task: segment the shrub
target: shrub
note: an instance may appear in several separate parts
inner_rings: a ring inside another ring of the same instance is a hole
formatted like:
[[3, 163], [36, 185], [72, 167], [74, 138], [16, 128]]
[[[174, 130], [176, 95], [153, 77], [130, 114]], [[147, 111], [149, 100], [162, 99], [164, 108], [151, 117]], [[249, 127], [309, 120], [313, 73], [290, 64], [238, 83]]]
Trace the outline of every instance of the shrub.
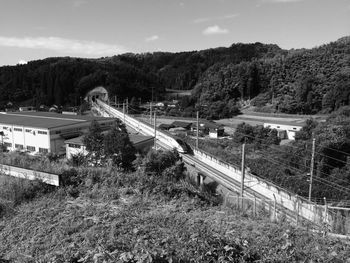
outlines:
[[65, 171], [59, 176], [60, 186], [71, 186], [75, 187], [79, 186], [82, 182], [83, 181], [80, 175], [76, 169], [73, 168]]

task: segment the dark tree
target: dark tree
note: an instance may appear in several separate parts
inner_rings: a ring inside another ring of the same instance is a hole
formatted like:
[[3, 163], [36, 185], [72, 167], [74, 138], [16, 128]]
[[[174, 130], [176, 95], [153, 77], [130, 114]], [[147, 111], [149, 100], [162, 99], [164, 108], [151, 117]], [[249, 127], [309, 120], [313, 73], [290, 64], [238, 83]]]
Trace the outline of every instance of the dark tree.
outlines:
[[112, 164], [120, 168], [130, 170], [128, 169], [132, 169], [132, 163], [136, 158], [136, 150], [131, 142], [128, 134], [124, 124], [123, 125], [119, 119], [116, 124], [106, 135], [104, 139], [104, 152], [107, 158], [109, 158], [112, 162]]
[[88, 152], [88, 158], [94, 165], [98, 165], [101, 164], [101, 160], [103, 155], [104, 150], [104, 146], [103, 141], [104, 141], [104, 137], [102, 133], [102, 130], [99, 124], [96, 120], [93, 120], [90, 125], [88, 134], [85, 135], [83, 139], [83, 143], [85, 144], [86, 149]]

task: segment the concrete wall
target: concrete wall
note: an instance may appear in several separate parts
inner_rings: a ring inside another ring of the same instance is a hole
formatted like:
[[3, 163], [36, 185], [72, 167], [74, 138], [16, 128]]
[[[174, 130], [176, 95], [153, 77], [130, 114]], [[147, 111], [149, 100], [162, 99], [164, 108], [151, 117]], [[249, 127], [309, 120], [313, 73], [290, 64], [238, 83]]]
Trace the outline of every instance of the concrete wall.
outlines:
[[17, 167], [5, 165], [0, 165], [0, 173], [6, 174], [7, 175], [31, 180], [38, 179], [39, 179], [48, 184], [59, 186], [59, 175], [36, 171]]

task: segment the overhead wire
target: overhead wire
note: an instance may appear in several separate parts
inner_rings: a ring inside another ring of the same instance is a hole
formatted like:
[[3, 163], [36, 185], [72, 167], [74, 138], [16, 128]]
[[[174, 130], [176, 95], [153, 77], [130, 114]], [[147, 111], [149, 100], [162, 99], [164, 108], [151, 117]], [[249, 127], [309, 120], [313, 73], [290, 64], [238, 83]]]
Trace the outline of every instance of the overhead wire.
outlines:
[[[347, 162], [343, 160], [330, 156], [323, 154], [319, 152], [317, 152], [318, 155], [329, 158], [333, 160], [338, 161], [342, 163], [347, 164]], [[284, 146], [296, 149], [300, 149], [298, 147], [291, 145], [284, 145]], [[336, 151], [342, 152], [342, 151], [333, 149], [334, 148], [325, 147], [327, 146], [322, 146], [322, 148], [327, 148]], [[311, 147], [312, 142], [308, 142], [304, 141], [305, 145], [310, 145]], [[312, 150], [306, 149], [304, 150], [310, 153], [312, 153]], [[249, 137], [256, 138], [253, 136], [254, 137], [244, 134], [240, 133], [243, 135]], [[350, 156], [350, 154], [348, 153], [343, 152], [344, 153]], [[237, 132], [236, 130], [235, 132]]]
[[[256, 138], [256, 137], [249, 135], [248, 135], [235, 131], [239, 134], [256, 140], [263, 141], [267, 141], [267, 139]], [[264, 145], [280, 152], [285, 153], [283, 150], [276, 147], [272, 147], [272, 144], [262, 143]], [[293, 155], [299, 157], [304, 158], [306, 157], [295, 153], [293, 153]], [[338, 167], [332, 166], [328, 164], [325, 163], [324, 165], [325, 165], [332, 168], [340, 168]], [[301, 149], [294, 146], [292, 147], [296, 149], [298, 150], [302, 150]], [[307, 168], [309, 168], [308, 167], [302, 164], [301, 165], [303, 166]], [[329, 176], [328, 174], [321, 172], [323, 174]], [[315, 151], [315, 155], [320, 153], [316, 152]], [[343, 161], [339, 159], [337, 159], [335, 160], [341, 161]], [[326, 157], [333, 158], [329, 156], [328, 156]], [[312, 154], [312, 151], [309, 152]], [[339, 179], [338, 177], [337, 179]]]
[[[335, 187], [336, 186], [342, 189], [347, 189], [345, 190], [350, 191], [350, 189], [337, 184], [333, 182], [320, 177], [314, 176], [314, 178], [319, 178], [315, 180], [324, 183], [331, 184]], [[304, 176], [308, 176], [303, 174], [306, 173], [297, 168], [286, 164], [282, 162], [283, 163], [277, 163], [280, 164], [284, 165], [287, 167], [291, 169], [297, 170]], [[322, 174], [327, 176], [328, 177], [334, 178], [341, 181], [348, 183], [350, 182], [343, 179], [338, 178], [322, 172], [319, 172]], [[271, 160], [263, 156], [261, 156], [261, 158], [271, 161]], [[302, 164], [298, 164], [299, 165], [301, 165], [306, 168], [310, 168], [309, 167]], [[247, 137], [250, 137], [256, 139], [256, 137], [251, 136], [247, 135]], [[270, 145], [266, 144], [265, 144], [266, 146], [271, 147]], [[296, 155], [304, 158], [306, 157], [298, 155]], [[246, 135], [242, 133], [240, 133], [238, 134], [244, 135]], [[298, 163], [293, 162], [292, 163], [296, 164]], [[259, 138], [258, 140], [263, 140]], [[275, 149], [277, 148], [272, 148]], [[278, 160], [280, 160], [279, 158]]]
[[342, 154], [346, 155], [350, 157], [350, 153], [349, 153], [339, 150], [329, 147], [323, 146], [322, 147], [333, 151], [338, 152]]
[[[350, 188], [347, 188], [337, 184], [330, 181], [328, 181], [320, 177], [316, 176], [314, 176], [313, 179], [319, 182], [327, 185], [342, 192], [344, 192], [348, 194], [350, 193]], [[284, 164], [276, 161], [277, 160], [272, 160], [266, 157], [260, 157], [262, 158], [277, 165], [283, 165], [288, 168], [298, 172], [299, 173], [301, 173], [298, 175], [301, 175], [305, 177], [309, 177], [308, 176], [304, 174], [304, 172], [299, 169]]]

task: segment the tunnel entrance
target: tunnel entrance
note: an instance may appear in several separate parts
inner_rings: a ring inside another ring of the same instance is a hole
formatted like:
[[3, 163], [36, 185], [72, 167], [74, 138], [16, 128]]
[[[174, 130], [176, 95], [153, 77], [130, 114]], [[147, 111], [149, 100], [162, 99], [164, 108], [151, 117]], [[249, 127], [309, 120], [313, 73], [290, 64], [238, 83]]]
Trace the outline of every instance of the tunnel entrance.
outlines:
[[105, 102], [108, 102], [108, 92], [104, 87], [100, 86], [101, 87], [97, 87], [88, 92], [85, 98], [86, 101], [90, 103], [96, 101], [96, 99], [99, 99]]

